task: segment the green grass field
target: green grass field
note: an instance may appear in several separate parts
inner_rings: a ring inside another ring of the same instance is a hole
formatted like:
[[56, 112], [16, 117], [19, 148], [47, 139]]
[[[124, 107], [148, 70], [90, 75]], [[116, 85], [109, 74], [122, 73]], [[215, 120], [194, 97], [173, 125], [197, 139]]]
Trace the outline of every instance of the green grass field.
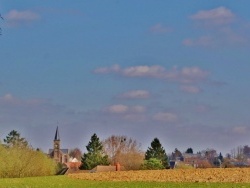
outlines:
[[51, 176], [49, 177], [42, 177], [20, 178], [12, 178], [0, 179], [0, 188], [56, 188], [72, 188], [79, 187], [93, 188], [97, 187], [101, 188], [134, 188], [138, 187], [143, 188], [148, 188], [169, 187], [178, 188], [182, 187], [189, 188], [201, 187], [222, 188], [231, 187], [229, 188], [238, 187], [246, 187], [244, 188], [250, 187], [250, 184], [246, 184], [242, 183], [240, 184], [226, 183], [171, 183], [167, 182], [163, 183], [155, 182], [106, 182], [91, 181], [72, 179], [66, 176]]

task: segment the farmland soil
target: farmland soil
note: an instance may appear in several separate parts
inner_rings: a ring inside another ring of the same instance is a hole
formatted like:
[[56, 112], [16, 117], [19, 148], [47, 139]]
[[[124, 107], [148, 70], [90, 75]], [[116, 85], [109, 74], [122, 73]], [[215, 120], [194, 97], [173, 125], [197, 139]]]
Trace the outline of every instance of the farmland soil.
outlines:
[[139, 181], [144, 182], [142, 181], [153, 182], [217, 182], [246, 183], [250, 183], [250, 168], [225, 168], [227, 169], [219, 168], [210, 168], [208, 169], [183, 169], [161, 170], [152, 170], [130, 171], [108, 172], [86, 173], [69, 174], [68, 176], [71, 178], [87, 180], [106, 181]]

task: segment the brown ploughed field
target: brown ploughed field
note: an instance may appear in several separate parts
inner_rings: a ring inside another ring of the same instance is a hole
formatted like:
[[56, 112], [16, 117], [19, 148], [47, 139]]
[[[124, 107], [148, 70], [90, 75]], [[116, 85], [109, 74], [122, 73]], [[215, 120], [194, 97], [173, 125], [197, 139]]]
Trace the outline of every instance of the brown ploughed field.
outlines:
[[68, 176], [72, 178], [87, 180], [106, 181], [139, 181], [162, 182], [228, 182], [237, 183], [235, 182], [242, 183], [250, 183], [250, 168], [209, 168], [207, 169], [185, 169], [163, 170], [152, 170], [130, 171], [108, 172], [86, 173], [81, 173], [69, 174]]

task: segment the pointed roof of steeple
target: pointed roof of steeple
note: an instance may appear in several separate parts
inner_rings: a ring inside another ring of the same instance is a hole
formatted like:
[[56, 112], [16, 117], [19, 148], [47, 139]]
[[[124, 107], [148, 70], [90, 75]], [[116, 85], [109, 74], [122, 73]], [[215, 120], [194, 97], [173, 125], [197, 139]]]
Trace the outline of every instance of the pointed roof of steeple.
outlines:
[[57, 127], [54, 140], [60, 140], [59, 132], [58, 125]]

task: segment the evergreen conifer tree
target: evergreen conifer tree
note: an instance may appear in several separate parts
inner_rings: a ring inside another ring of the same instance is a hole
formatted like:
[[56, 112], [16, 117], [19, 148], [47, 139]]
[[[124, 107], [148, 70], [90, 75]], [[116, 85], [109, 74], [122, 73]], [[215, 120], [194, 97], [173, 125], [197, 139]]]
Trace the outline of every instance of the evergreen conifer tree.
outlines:
[[21, 137], [20, 133], [14, 130], [12, 130], [6, 137], [4, 140], [5, 146], [8, 147], [27, 147], [28, 145], [28, 143], [26, 139], [22, 137]]
[[93, 134], [90, 141], [86, 147], [87, 151], [87, 153], [84, 153], [83, 157], [82, 158], [82, 164], [81, 169], [89, 170], [92, 169], [98, 165], [107, 165], [109, 164], [108, 160], [108, 156], [103, 154], [103, 148], [102, 144], [96, 134]]
[[168, 161], [168, 157], [158, 138], [154, 138], [154, 139], [151, 143], [151, 147], [148, 147], [148, 149], [145, 154], [145, 160], [150, 160], [148, 159], [154, 158], [159, 159], [162, 163], [162, 164], [165, 168], [169, 167]]
[[188, 148], [185, 153], [192, 154], [193, 154], [193, 149], [192, 148]]

